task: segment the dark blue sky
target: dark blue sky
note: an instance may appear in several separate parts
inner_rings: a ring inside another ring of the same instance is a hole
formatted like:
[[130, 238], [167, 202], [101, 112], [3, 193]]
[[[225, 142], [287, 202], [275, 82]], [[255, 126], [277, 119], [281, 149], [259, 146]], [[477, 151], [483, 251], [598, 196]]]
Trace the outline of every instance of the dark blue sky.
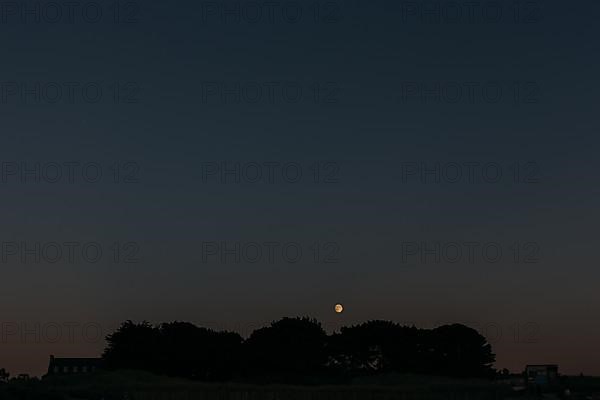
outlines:
[[[447, 322], [462, 322], [477, 327], [490, 338], [498, 357], [498, 366], [519, 370], [527, 363], [557, 362], [563, 371], [600, 374], [598, 335], [598, 232], [598, 29], [599, 5], [594, 2], [474, 2], [340, 1], [310, 3], [290, 2], [201, 1], [122, 3], [116, 18], [114, 4], [79, 2], [70, 21], [65, 4], [58, 2], [61, 18], [32, 2], [15, 3], [31, 8], [0, 11], [2, 61], [0, 68], [2, 254], [0, 359], [11, 372], [43, 373], [47, 355], [95, 356], [105, 344], [82, 333], [86, 324], [102, 327], [104, 335], [125, 319], [157, 321], [179, 320], [244, 331], [285, 315], [309, 315], [321, 319], [328, 329], [369, 319], [384, 318], [428, 327]], [[80, 256], [83, 248], [103, 251], [95, 263]], [[211, 254], [240, 245], [239, 258]], [[342, 316], [332, 313], [335, 302], [345, 303]], [[54, 325], [59, 326], [60, 340], [51, 340]], [[72, 241], [74, 262], [64, 253]], [[73, 341], [64, 327], [75, 323]], [[251, 252], [258, 247], [262, 254], [255, 263]], [[298, 257], [281, 251], [302, 249]], [[63, 253], [53, 259], [54, 243]], [[501, 250], [497, 259], [486, 251]], [[263, 178], [251, 182], [258, 170]]]

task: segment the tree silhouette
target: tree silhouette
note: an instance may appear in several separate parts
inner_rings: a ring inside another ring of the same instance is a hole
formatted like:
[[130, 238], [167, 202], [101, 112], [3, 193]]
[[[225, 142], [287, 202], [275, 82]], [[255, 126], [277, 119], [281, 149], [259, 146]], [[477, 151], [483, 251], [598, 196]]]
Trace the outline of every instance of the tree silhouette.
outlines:
[[495, 356], [491, 350], [491, 346], [484, 337], [475, 330], [466, 326], [459, 324], [441, 326], [432, 330], [429, 336], [429, 342], [433, 350], [431, 353], [432, 358], [431, 363], [435, 368], [435, 372], [442, 375], [466, 377], [470, 376], [479, 377], [492, 376], [494, 371], [492, 365], [495, 360]]
[[340, 332], [328, 336], [318, 321], [306, 317], [281, 319], [255, 331], [244, 342], [239, 334], [230, 332], [218, 332], [185, 322], [171, 322], [153, 326], [146, 322], [138, 323], [126, 321], [113, 333], [107, 337], [108, 345], [103, 354], [106, 367], [114, 369], [139, 369], [156, 373], [202, 380], [228, 380], [240, 378], [258, 380], [296, 381], [306, 378], [326, 377], [333, 373], [351, 376], [387, 372], [411, 373], [463, 377], [487, 377], [493, 374], [492, 366], [495, 357], [486, 339], [475, 330], [460, 324], [446, 325], [431, 330], [405, 326], [389, 321], [370, 321], [354, 326], [341, 328]]
[[121, 325], [115, 332], [107, 336], [108, 345], [104, 352], [103, 357], [108, 368], [135, 369], [146, 370], [154, 372], [161, 372], [156, 355], [159, 345], [159, 331], [146, 321], [137, 324], [129, 320]]
[[418, 338], [422, 335], [422, 331], [414, 327], [405, 327], [389, 321], [376, 320], [350, 327], [343, 327], [339, 334], [332, 335], [330, 352], [331, 364], [348, 371], [358, 372], [362, 371], [373, 372], [393, 371], [410, 372], [424, 372], [418, 365], [420, 359]]
[[108, 346], [103, 355], [108, 368], [139, 369], [167, 375], [207, 380], [230, 378], [235, 372], [242, 339], [237, 333], [223, 332], [217, 332], [185, 322], [177, 322], [165, 323], [155, 327], [146, 322], [136, 324], [131, 321], [125, 321], [117, 331], [107, 337]]
[[325, 350], [327, 335], [320, 323], [313, 319], [305, 318], [284, 318], [268, 326], [254, 331], [244, 344], [246, 364], [246, 370], [261, 374], [266, 372], [288, 374], [313, 374], [323, 370], [328, 359]]
[[6, 368], [1, 368], [0, 371], [0, 382], [4, 383], [7, 382], [10, 376], [10, 372], [9, 374], [5, 369]]
[[236, 373], [242, 339], [239, 334], [227, 332], [216, 332], [212, 330], [198, 327], [192, 324], [184, 322], [173, 322], [160, 325], [160, 364], [167, 375], [182, 376], [207, 380], [224, 379], [232, 377]]
[[341, 329], [341, 333], [331, 336], [331, 364], [346, 371], [357, 372], [383, 372], [390, 371], [451, 376], [474, 377], [490, 376], [493, 372], [491, 365], [496, 359], [485, 338], [475, 330], [459, 324], [442, 326], [432, 330], [426, 330], [403, 326], [387, 321], [370, 321], [359, 325]]

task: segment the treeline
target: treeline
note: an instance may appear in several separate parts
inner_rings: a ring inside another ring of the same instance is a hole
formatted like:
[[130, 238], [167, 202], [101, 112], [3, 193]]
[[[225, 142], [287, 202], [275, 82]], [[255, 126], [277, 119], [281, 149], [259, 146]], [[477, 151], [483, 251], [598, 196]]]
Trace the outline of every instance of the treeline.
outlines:
[[254, 331], [245, 341], [238, 333], [216, 331], [184, 322], [173, 322], [156, 325], [126, 321], [114, 332], [107, 337], [108, 346], [102, 355], [108, 369], [138, 369], [160, 374], [209, 381], [235, 380], [258, 381], [302, 381], [310, 378], [327, 380], [390, 372], [459, 377], [488, 377], [492, 375], [495, 356], [485, 338], [472, 328], [458, 324], [441, 326], [434, 329], [422, 329], [400, 325], [389, 321], [371, 321], [358, 325], [341, 328], [340, 332], [328, 335], [317, 320], [306, 318], [284, 318]]

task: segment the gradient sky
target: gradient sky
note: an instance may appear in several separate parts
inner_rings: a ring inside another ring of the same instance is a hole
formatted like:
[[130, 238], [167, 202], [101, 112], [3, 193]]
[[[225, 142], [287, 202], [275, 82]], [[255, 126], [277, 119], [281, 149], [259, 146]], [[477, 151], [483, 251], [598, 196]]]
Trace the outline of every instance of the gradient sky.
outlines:
[[[338, 1], [313, 3], [275, 2], [269, 12], [266, 2], [202, 1], [123, 3], [116, 23], [114, 5], [100, 4], [102, 18], [82, 17], [83, 1], [71, 20], [52, 21], [51, 10], [0, 11], [1, 204], [2, 279], [0, 285], [0, 366], [14, 373], [44, 374], [48, 356], [97, 356], [105, 345], [94, 332], [108, 333], [126, 319], [156, 322], [180, 320], [246, 333], [281, 316], [308, 315], [319, 318], [330, 332], [340, 326], [370, 319], [389, 319], [425, 327], [458, 321], [476, 327], [489, 338], [497, 355], [497, 367], [519, 371], [528, 363], [558, 363], [563, 373], [600, 374], [598, 263], [598, 90], [600, 5], [596, 1], [481, 2]], [[219, 261], [202, 251], [205, 243], [295, 243], [304, 251], [296, 264], [276, 255], [275, 262]], [[433, 262], [403, 253], [408, 243], [463, 243], [496, 244], [504, 253], [498, 263], [483, 259]], [[207, 172], [207, 167], [237, 164], [245, 166], [269, 162], [292, 163], [303, 172], [300, 181], [225, 182]], [[436, 182], [407, 174], [407, 168], [437, 165], [450, 175], [452, 165], [468, 163], [500, 167], [503, 176], [497, 181], [441, 179]], [[96, 243], [104, 251], [99, 262], [69, 261], [64, 254], [53, 262], [35, 260], [35, 245]], [[52, 182], [52, 166], [72, 162], [102, 170], [98, 182], [84, 181], [80, 174]], [[79, 89], [55, 102], [52, 90], [69, 86], [103, 89], [97, 102], [88, 101]], [[274, 96], [253, 97], [253, 89], [274, 86]], [[137, 249], [138, 262], [126, 263], [124, 253]], [[342, 301], [346, 312], [335, 316], [332, 305]], [[531, 248], [537, 250], [533, 262], [523, 262]], [[332, 263], [322, 262], [332, 249], [337, 251]], [[12, 253], [15, 247], [26, 250], [24, 259]], [[514, 179], [515, 166], [527, 172]], [[234, 101], [239, 84], [240, 102]], [[115, 242], [120, 251], [115, 263]]]

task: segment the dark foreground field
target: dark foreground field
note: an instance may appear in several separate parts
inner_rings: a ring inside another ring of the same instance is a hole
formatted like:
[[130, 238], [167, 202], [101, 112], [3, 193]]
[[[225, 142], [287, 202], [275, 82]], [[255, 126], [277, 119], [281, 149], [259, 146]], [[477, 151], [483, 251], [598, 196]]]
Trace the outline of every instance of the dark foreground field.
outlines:
[[245, 400], [305, 399], [310, 400], [356, 399], [375, 400], [393, 399], [410, 400], [499, 400], [509, 396], [509, 388], [487, 381], [470, 380], [462, 381], [440, 378], [413, 376], [397, 376], [367, 380], [350, 385], [320, 385], [304, 386], [282, 385], [257, 385], [234, 383], [202, 383], [156, 376], [144, 373], [129, 371], [121, 371], [74, 377], [59, 377], [37, 381], [14, 381], [0, 386], [0, 399], [5, 400], [73, 400], [77, 399], [98, 400], [190, 400], [194, 399]]
[[461, 380], [439, 377], [411, 375], [378, 375], [354, 380], [351, 384], [327, 385], [263, 385], [239, 383], [205, 383], [154, 375], [137, 371], [118, 371], [76, 376], [59, 376], [41, 380], [33, 379], [16, 379], [6, 383], [0, 383], [0, 400], [204, 400], [347, 400], [490, 400], [600, 400], [600, 378], [568, 377], [565, 382], [571, 393], [568, 397], [558, 392], [538, 395], [525, 393], [516, 394], [508, 385], [486, 380]]

